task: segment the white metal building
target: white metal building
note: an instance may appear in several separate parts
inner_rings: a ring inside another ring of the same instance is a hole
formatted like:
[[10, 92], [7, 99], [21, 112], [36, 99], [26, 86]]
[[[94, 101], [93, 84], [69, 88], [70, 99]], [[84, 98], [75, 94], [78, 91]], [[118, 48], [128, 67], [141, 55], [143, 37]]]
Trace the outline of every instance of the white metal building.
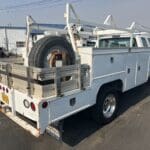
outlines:
[[0, 26], [0, 47], [4, 48], [10, 52], [13, 53], [21, 54], [20, 53], [25, 46], [26, 32], [26, 28], [24, 27], [8, 26]]
[[[22, 55], [23, 51], [24, 49], [25, 51], [26, 34], [26, 27], [10, 26], [0, 26], [0, 47], [4, 48], [10, 52], [14, 54], [17, 54]], [[36, 30], [32, 30], [31, 36], [32, 35], [39, 34], [43, 34], [43, 32], [49, 28], [58, 28], [63, 29], [64, 27], [64, 25], [62, 24], [37, 24], [38, 28]], [[45, 28], [45, 30], [42, 30], [41, 31], [40, 26]]]

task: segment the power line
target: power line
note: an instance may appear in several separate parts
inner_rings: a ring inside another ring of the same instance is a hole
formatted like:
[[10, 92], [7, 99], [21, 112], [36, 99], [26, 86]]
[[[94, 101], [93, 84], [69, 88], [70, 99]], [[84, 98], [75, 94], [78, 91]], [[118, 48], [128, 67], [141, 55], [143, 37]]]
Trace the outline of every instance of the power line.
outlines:
[[[35, 1], [27, 3], [10, 6], [8, 6], [4, 8], [0, 8], [0, 11], [4, 11], [15, 10], [28, 8], [32, 8], [33, 9], [38, 7], [39, 9], [41, 6], [50, 5], [43, 8], [45, 8], [63, 5], [66, 3], [64, 0], [38, 0], [40, 1]], [[75, 0], [71, 1], [71, 3], [75, 3], [83, 1], [81, 0]]]
[[[55, 3], [52, 4], [54, 5], [50, 5], [41, 7], [36, 7], [39, 8], [51, 8], [57, 6], [63, 6], [67, 4], [65, 2], [61, 2], [59, 1], [61, 0], [57, 0], [60, 2]], [[72, 0], [69, 2], [74, 3], [78, 3], [84, 0]]]
[[5, 11], [15, 9], [19, 9], [27, 7], [35, 6], [44, 5], [48, 3], [52, 3], [52, 5], [55, 1], [56, 2], [61, 0], [38, 0], [40, 1], [35, 1], [27, 3], [15, 5], [4, 7], [6, 8], [0, 8], [0, 11]]

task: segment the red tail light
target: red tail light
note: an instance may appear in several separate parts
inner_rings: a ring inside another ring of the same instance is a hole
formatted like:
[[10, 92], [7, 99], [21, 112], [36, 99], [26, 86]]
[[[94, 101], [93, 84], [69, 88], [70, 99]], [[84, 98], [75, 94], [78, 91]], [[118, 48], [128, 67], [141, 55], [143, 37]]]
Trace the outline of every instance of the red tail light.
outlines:
[[5, 87], [3, 87], [3, 91], [5, 92]]
[[47, 108], [48, 104], [48, 102], [43, 102], [42, 107], [43, 108], [45, 108], [43, 109]]
[[32, 101], [31, 103], [31, 107], [32, 111], [35, 111], [36, 109], [35, 105]]

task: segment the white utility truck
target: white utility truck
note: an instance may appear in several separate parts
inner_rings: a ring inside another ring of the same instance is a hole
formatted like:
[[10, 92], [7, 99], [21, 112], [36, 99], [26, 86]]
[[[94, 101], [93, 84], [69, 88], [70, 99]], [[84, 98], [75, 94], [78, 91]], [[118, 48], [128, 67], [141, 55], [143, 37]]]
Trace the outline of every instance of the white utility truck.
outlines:
[[[118, 109], [119, 95], [124, 92], [142, 84], [148, 81], [150, 74], [150, 36], [148, 28], [139, 25], [133, 24], [130, 28], [126, 29], [118, 28], [112, 21], [112, 17], [110, 16], [106, 19], [105, 24], [98, 24], [81, 21], [71, 5], [67, 4], [66, 15], [65, 13], [67, 27], [63, 30], [57, 30], [47, 31], [46, 34], [37, 41], [35, 36], [30, 36], [30, 32], [33, 27], [33, 22], [28, 21], [27, 50], [24, 56], [25, 60], [25, 65], [19, 65], [14, 63], [0, 62], [0, 102], [2, 111], [10, 118], [18, 124], [36, 136], [38, 136], [46, 131], [54, 134], [58, 137], [60, 136], [54, 127], [65, 118], [86, 109], [90, 107], [92, 108], [92, 116], [97, 122], [105, 124], [111, 122], [115, 117]], [[35, 126], [27, 121], [32, 120], [35, 124]], [[75, 15], [75, 20], [72, 16], [71, 13]]]

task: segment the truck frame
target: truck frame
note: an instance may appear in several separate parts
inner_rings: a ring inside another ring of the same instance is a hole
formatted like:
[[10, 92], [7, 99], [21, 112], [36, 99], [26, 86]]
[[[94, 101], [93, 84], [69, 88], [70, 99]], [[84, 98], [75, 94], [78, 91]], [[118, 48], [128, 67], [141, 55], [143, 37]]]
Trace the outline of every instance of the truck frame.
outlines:
[[[108, 29], [115, 30], [124, 31], [132, 36], [135, 32], [135, 30], [118, 28], [116, 26], [95, 24], [81, 21], [70, 4], [67, 4], [67, 11], [65, 15], [67, 22], [67, 29], [70, 36], [70, 40], [76, 55], [76, 64], [67, 66], [50, 68], [39, 68], [9, 63], [7, 62], [0, 62], [0, 103], [2, 112], [6, 114], [11, 119], [37, 137], [46, 131], [54, 135], [59, 138], [61, 137], [61, 132], [58, 132], [54, 127], [65, 118], [93, 106], [93, 115], [96, 120], [100, 122], [103, 120], [103, 123], [107, 123], [113, 120], [116, 114], [119, 100], [119, 94], [129, 90], [148, 81], [150, 74], [150, 47], [140, 47], [136, 48], [132, 46], [127, 48], [111, 48], [83, 47], [77, 47], [73, 31], [71, 27], [73, 22], [74, 23], [82, 25], [87, 25], [94, 28], [95, 32]], [[72, 19], [69, 12], [72, 11], [77, 19]], [[35, 122], [35, 126], [34, 126], [26, 120], [31, 120]], [[27, 46], [27, 52], [29, 51], [29, 47]], [[29, 40], [27, 37], [27, 45]], [[131, 46], [132, 44], [132, 37], [131, 39]]]

